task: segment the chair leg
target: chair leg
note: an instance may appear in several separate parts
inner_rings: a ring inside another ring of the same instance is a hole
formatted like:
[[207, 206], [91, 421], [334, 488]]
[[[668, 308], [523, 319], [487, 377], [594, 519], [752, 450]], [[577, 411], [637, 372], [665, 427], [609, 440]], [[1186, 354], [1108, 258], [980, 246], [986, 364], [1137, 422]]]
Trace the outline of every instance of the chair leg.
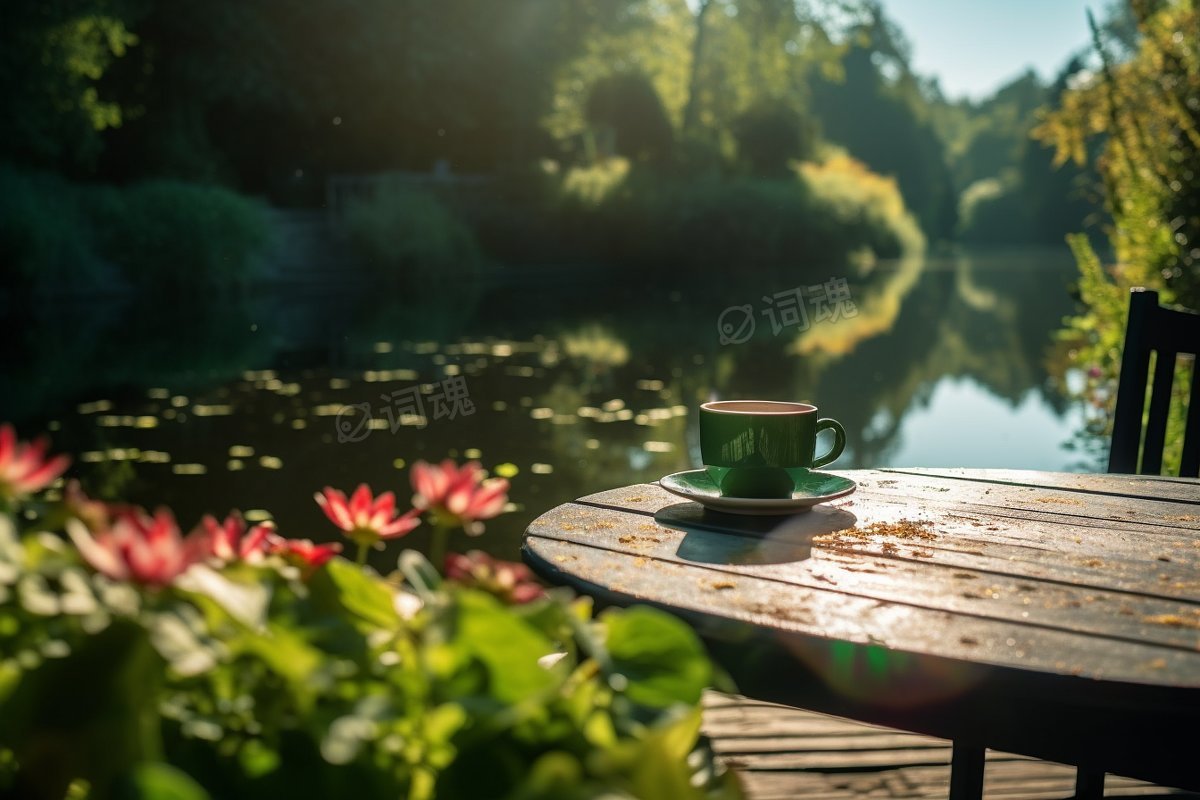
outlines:
[[1075, 800], [1102, 800], [1104, 795], [1105, 772], [1080, 767], [1077, 768]]
[[981, 800], [983, 792], [984, 764], [985, 748], [957, 742], [953, 742], [950, 783], [949, 800]]

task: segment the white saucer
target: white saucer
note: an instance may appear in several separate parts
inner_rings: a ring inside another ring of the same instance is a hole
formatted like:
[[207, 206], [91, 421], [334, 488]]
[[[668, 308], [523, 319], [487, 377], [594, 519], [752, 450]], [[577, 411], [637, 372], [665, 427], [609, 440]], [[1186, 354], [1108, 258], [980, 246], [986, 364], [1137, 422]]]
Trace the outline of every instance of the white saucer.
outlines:
[[705, 469], [698, 469], [671, 474], [660, 479], [659, 484], [663, 489], [677, 496], [699, 503], [707, 508], [725, 513], [755, 515], [782, 515], [802, 513], [809, 510], [815, 505], [851, 494], [857, 489], [855, 481], [837, 475], [816, 471], [809, 471], [806, 477], [797, 481], [796, 489], [790, 498], [751, 498], [722, 496]]

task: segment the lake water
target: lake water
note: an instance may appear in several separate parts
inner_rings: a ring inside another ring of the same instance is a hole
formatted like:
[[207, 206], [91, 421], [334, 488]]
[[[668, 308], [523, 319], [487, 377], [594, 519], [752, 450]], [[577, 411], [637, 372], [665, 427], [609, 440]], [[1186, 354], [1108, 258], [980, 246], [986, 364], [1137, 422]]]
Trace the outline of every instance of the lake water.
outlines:
[[[174, 507], [186, 525], [203, 513], [241, 508], [255, 518], [271, 515], [287, 535], [329, 539], [336, 535], [310, 498], [326, 484], [349, 490], [361, 481], [408, 496], [407, 467], [417, 459], [478, 457], [486, 466], [516, 468], [511, 497], [517, 509], [492, 523], [478, 546], [516, 558], [521, 530], [539, 513], [571, 498], [697, 466], [696, 406], [709, 399], [738, 397], [807, 400], [844, 424], [850, 444], [834, 467], [925, 466], [1097, 470], [1099, 444], [1084, 437], [1085, 409], [1065, 396], [1053, 374], [1054, 333], [1074, 307], [1068, 290], [1076, 272], [1064, 248], [884, 264], [869, 270], [803, 270], [742, 274], [685, 284], [544, 271], [490, 286], [268, 293], [231, 303], [61, 302], [11, 313], [15, 334], [0, 346], [0, 418], [16, 421], [23, 435], [48, 429], [57, 448], [78, 454], [74, 470], [95, 493]], [[843, 281], [852, 305], [835, 302]], [[718, 322], [730, 322], [724, 344]], [[409, 542], [424, 546], [420, 529]]]

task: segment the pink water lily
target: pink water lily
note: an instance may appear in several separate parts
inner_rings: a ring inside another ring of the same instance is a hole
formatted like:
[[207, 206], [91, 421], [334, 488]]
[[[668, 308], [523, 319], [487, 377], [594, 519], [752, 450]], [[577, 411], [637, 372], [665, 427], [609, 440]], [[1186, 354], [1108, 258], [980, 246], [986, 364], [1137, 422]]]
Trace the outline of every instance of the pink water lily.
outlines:
[[470, 534], [482, 533], [483, 527], [479, 521], [495, 517], [502, 512], [507, 502], [508, 481], [501, 478], [484, 480], [485, 472], [477, 461], [471, 461], [459, 467], [449, 458], [437, 465], [421, 461], [414, 464], [411, 473], [411, 480], [415, 495], [412, 501], [417, 508], [430, 510], [438, 517], [459, 524]]
[[21, 498], [44, 489], [56, 480], [66, 469], [70, 462], [68, 456], [62, 455], [46, 458], [48, 443], [44, 436], [30, 443], [18, 441], [13, 427], [6, 423], [0, 426], [0, 498]]
[[420, 524], [419, 511], [413, 509], [401, 515], [397, 514], [395, 506], [395, 494], [389, 491], [374, 498], [368, 484], [360, 484], [348, 501], [344, 492], [326, 486], [323, 492], [315, 494], [315, 499], [330, 520], [350, 538], [362, 545], [370, 545], [381, 539], [397, 538], [405, 535]]
[[449, 553], [445, 561], [445, 576], [447, 580], [486, 591], [511, 604], [522, 604], [544, 597], [544, 590], [525, 564], [495, 559], [480, 550], [472, 550], [465, 554]]
[[244, 561], [250, 563], [260, 563], [267, 555], [270, 544], [269, 539], [274, 533], [274, 525], [269, 523], [257, 524], [247, 530], [246, 522], [239, 512], [234, 511], [229, 514], [223, 522], [218, 522], [214, 516], [206, 515], [201, 521], [200, 530], [206, 538], [211, 556], [223, 562]]
[[289, 539], [271, 534], [268, 540], [269, 553], [281, 555], [312, 570], [325, 564], [341, 551], [342, 547], [340, 543], [333, 543], [315, 544], [309, 539]]
[[161, 507], [153, 516], [141, 509], [123, 509], [110, 524], [94, 532], [77, 520], [69, 521], [67, 531], [84, 560], [96, 571], [114, 580], [129, 581], [155, 587], [167, 586], [195, 563], [204, 559], [209, 551], [207, 538], [199, 531], [183, 536], [172, 512]]

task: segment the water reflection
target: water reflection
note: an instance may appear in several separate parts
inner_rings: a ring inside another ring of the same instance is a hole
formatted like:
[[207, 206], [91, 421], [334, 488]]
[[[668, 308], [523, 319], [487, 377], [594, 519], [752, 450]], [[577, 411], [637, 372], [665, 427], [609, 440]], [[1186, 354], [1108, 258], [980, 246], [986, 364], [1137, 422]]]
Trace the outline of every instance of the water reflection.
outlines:
[[[691, 467], [696, 461], [694, 407], [708, 398], [757, 396], [812, 401], [846, 427], [850, 446], [837, 466], [1006, 466], [1057, 469], [1091, 465], [1060, 444], [1081, 426], [1081, 417], [1047, 379], [1046, 351], [1063, 316], [1072, 310], [1066, 286], [1074, 271], [1066, 252], [1034, 252], [883, 265], [849, 280], [858, 315], [776, 336], [766, 324], [745, 344], [721, 346], [715, 321], [731, 302], [787, 289], [801, 282], [794, 273], [754, 274], [689, 286], [609, 281], [510, 284], [415, 297], [371, 294], [266, 294], [221, 307], [57, 304], [28, 310], [0, 351], [7, 386], [0, 399], [0, 418], [15, 419], [26, 432], [49, 426], [59, 446], [82, 454], [76, 468], [93, 491], [174, 506], [183, 519], [236, 507], [271, 516], [291, 535], [324, 539], [333, 535], [310, 496], [327, 483], [347, 490], [360, 480], [407, 495], [407, 468], [415, 459], [476, 458], [515, 474], [512, 498], [519, 511], [495, 521], [482, 545], [513, 558], [521, 532], [533, 515], [573, 497]], [[337, 414], [352, 403], [377, 410], [361, 441], [338, 441]], [[437, 401], [453, 383], [468, 394], [472, 413], [437, 414]], [[377, 411], [399, 395], [422, 407], [386, 419]]]

